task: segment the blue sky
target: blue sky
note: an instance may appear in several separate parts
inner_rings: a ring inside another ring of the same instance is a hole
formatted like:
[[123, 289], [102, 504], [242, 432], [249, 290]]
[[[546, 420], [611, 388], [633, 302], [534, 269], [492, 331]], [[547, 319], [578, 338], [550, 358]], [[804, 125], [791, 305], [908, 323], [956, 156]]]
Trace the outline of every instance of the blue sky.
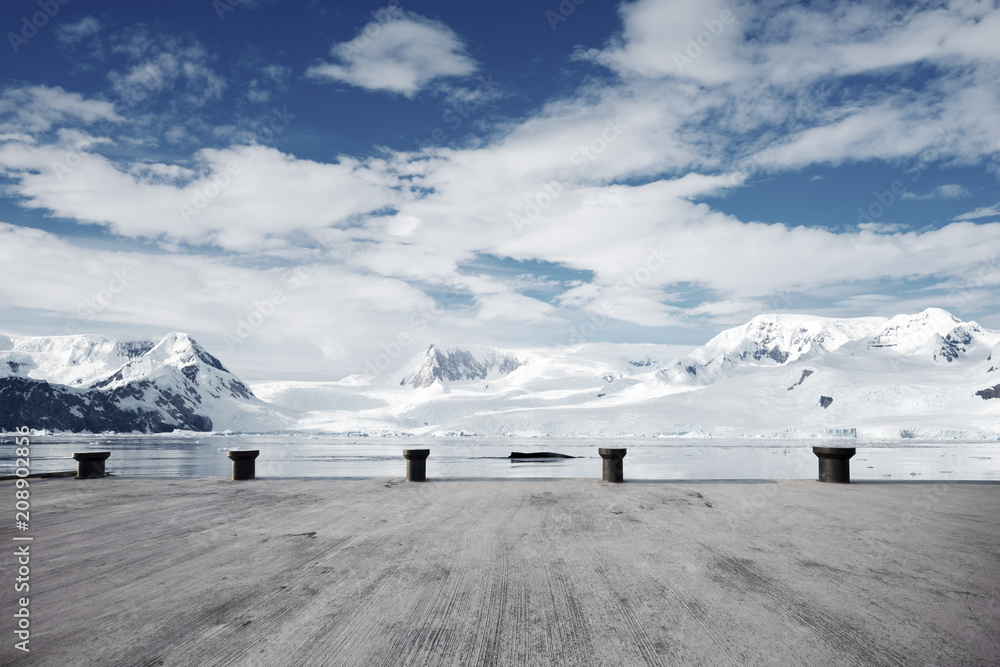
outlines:
[[377, 358], [398, 366], [436, 340], [524, 347], [599, 341], [694, 345], [761, 312], [801, 312], [831, 316], [889, 316], [935, 306], [999, 329], [1000, 111], [1000, 10], [995, 2], [884, 3], [637, 0], [621, 3], [282, 2], [265, 0], [176, 3], [17, 1], [0, 10], [5, 37], [0, 62], [0, 254], [8, 273], [0, 291], [2, 331], [40, 336], [80, 332], [146, 336], [185, 330], [247, 377], [342, 377]]

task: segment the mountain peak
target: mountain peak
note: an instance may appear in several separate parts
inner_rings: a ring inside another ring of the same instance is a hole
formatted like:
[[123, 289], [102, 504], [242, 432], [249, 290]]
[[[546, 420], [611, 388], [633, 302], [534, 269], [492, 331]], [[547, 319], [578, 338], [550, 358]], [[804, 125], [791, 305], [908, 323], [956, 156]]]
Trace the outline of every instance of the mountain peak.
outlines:
[[167, 335], [158, 343], [149, 350], [146, 355], [163, 363], [172, 363], [182, 366], [190, 365], [199, 361], [222, 372], [229, 372], [218, 359], [209, 353], [187, 334], [179, 332], [174, 332]]
[[964, 322], [941, 308], [928, 308], [920, 313], [898, 315], [890, 319], [878, 317], [844, 318], [840, 319], [798, 314], [765, 314], [754, 317], [747, 324], [724, 331], [703, 346], [661, 371], [661, 378], [671, 382], [703, 385], [744, 367], [782, 365], [811, 356], [831, 353], [849, 344], [861, 344], [871, 350], [890, 348], [899, 354], [924, 356], [935, 361], [943, 360], [949, 362], [966, 353], [978, 338], [993, 344], [996, 334], [984, 330], [974, 322]]
[[494, 347], [479, 345], [460, 346], [442, 343], [434, 343], [429, 346], [425, 353], [416, 357], [417, 367], [400, 381], [400, 385], [409, 385], [415, 388], [425, 388], [437, 383], [468, 381], [504, 377], [524, 364], [517, 356]]
[[884, 318], [838, 319], [798, 314], [763, 314], [752, 318], [747, 324], [725, 330], [704, 345], [662, 372], [670, 381], [679, 380], [700, 384], [709, 381], [730, 369], [745, 365], [780, 365], [809, 355], [832, 351], [851, 341], [864, 337], [884, 322]]
[[30, 417], [38, 427], [75, 431], [135, 431], [158, 432], [176, 429], [209, 430], [223, 423], [227, 426], [258, 423], [264, 412], [249, 388], [187, 334], [174, 331], [158, 341], [115, 338], [97, 335], [37, 337], [2, 336], [0, 340], [0, 403], [6, 408], [0, 423], [6, 429], [15, 415], [22, 419]]
[[910, 315], [904, 314], [898, 315], [886, 321], [879, 331], [873, 333], [867, 345], [869, 349], [889, 348], [903, 354], [914, 354], [924, 348], [933, 348], [934, 354], [943, 345], [954, 348], [951, 352], [943, 351], [946, 357], [955, 352], [955, 344], [968, 345], [973, 337], [985, 334], [984, 330], [975, 322], [964, 322], [950, 313], [940, 308], [928, 308], [920, 313]]

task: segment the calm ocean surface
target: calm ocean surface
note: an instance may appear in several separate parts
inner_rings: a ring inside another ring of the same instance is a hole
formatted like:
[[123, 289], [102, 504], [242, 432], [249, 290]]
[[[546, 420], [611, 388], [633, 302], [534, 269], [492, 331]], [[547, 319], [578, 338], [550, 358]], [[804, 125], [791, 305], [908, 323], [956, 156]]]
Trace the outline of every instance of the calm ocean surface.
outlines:
[[[671, 439], [604, 439], [584, 440], [493, 438], [356, 438], [296, 435], [243, 436], [194, 434], [182, 436], [40, 436], [31, 440], [31, 472], [36, 473], [76, 469], [73, 452], [107, 450], [112, 452], [106, 470], [120, 476], [194, 477], [229, 476], [232, 465], [225, 452], [231, 449], [259, 449], [256, 470], [257, 477], [302, 477], [357, 478], [406, 476], [402, 449], [430, 448], [427, 477], [450, 478], [600, 478], [602, 466], [597, 447], [624, 447], [629, 450], [624, 461], [626, 479], [747, 479], [816, 478], [818, 465], [810, 447], [817, 445], [853, 446], [859, 450], [851, 462], [852, 480], [1000, 480], [1000, 442], [914, 441], [868, 443], [861, 439], [848, 441], [740, 439], [729, 440]], [[538, 462], [515, 462], [505, 459], [513, 451], [551, 451], [580, 458]], [[14, 438], [10, 435], [0, 436], [0, 476], [14, 473]]]

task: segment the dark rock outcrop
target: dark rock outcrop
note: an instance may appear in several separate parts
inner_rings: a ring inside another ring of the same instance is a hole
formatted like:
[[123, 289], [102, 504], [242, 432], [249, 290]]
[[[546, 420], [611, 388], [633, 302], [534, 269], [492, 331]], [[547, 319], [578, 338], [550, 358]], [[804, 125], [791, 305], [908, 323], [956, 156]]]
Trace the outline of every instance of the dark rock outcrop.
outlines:
[[968, 331], [963, 328], [959, 327], [948, 334], [943, 340], [942, 346], [934, 356], [935, 361], [940, 356], [950, 363], [968, 351], [968, 347], [973, 341], [973, 337]]
[[1000, 398], [1000, 385], [995, 385], [995, 386], [981, 390], [976, 392], [976, 395], [980, 397], [985, 400], [996, 398]]
[[[91, 389], [81, 389], [20, 377], [0, 378], [0, 428], [11, 431], [20, 426], [28, 426], [33, 429], [45, 429], [78, 432], [100, 432], [107, 431], [156, 433], [177, 430], [212, 431], [212, 422], [210, 418], [195, 411], [195, 402], [188, 397], [177, 394], [167, 389], [158, 389], [149, 381], [134, 382], [106, 391]], [[143, 407], [126, 407], [140, 402]]]
[[827, 408], [831, 405], [833, 401], [832, 397], [825, 396], [821, 396], [819, 403], [822, 408]]
[[806, 378], [812, 375], [814, 371], [806, 369], [808, 370], [803, 370], [799, 380], [792, 385], [788, 387], [788, 391], [791, 391], [795, 387], [801, 385]]

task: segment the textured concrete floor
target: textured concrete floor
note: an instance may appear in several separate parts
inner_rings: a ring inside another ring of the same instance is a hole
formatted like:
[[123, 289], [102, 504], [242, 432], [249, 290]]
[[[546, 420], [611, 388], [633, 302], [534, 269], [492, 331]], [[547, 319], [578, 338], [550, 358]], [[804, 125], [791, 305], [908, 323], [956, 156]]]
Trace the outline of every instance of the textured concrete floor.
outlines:
[[[607, 485], [595, 480], [521, 481], [280, 480], [166, 479], [32, 480], [31, 654], [13, 649], [13, 532], [4, 521], [0, 605], [0, 664], [51, 665], [726, 665], [767, 664], [800, 665], [998, 665], [1000, 659], [1000, 484], [823, 484], [807, 480], [753, 483], [674, 482]], [[13, 484], [4, 481], [0, 493], [13, 507]]]

